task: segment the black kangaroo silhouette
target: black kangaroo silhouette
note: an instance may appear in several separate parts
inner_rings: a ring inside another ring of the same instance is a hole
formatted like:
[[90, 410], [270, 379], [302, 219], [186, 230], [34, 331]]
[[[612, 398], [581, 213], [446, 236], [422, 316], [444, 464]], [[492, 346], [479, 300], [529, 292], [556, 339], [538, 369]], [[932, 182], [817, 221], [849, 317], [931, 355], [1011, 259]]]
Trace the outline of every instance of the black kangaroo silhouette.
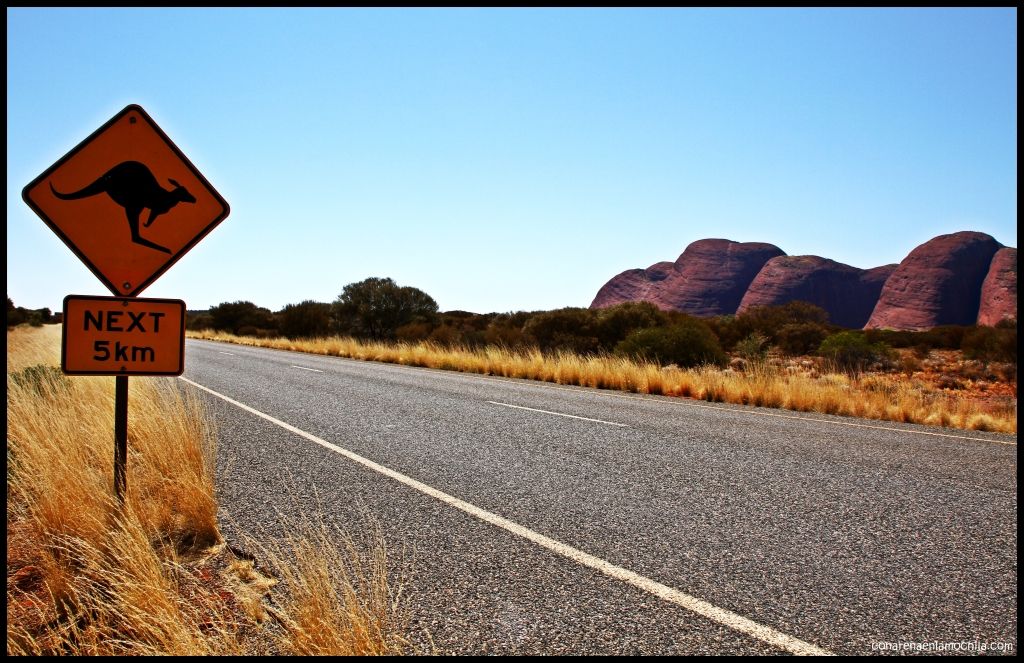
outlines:
[[162, 188], [155, 177], [146, 165], [136, 161], [125, 161], [113, 167], [91, 184], [77, 191], [69, 193], [62, 193], [56, 190], [51, 181], [50, 188], [54, 195], [61, 200], [76, 200], [104, 193], [108, 194], [113, 201], [124, 208], [129, 224], [133, 242], [145, 246], [170, 254], [169, 249], [142, 238], [139, 232], [139, 221], [143, 209], [150, 209], [150, 214], [143, 227], [149, 227], [158, 216], [166, 213], [180, 202], [195, 203], [196, 199], [181, 185], [173, 179], [167, 179], [175, 188], [169, 191]]

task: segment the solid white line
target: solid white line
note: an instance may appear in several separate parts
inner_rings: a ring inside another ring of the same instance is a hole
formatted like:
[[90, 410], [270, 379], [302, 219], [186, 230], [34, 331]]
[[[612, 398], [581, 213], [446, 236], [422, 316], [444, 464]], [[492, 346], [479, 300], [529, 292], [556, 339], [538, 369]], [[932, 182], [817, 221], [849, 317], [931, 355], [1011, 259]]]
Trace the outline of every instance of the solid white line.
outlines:
[[526, 407], [513, 405], [494, 401], [485, 401], [488, 403], [505, 407], [549, 414], [564, 417], [594, 422], [622, 427], [628, 427], [627, 424], [618, 423], [597, 419], [583, 417], [561, 413]]
[[625, 582], [653, 595], [734, 630], [795, 654], [804, 655], [833, 655], [831, 652], [665, 585], [545, 536], [502, 517], [443, 492], [277, 419], [186, 378], [178, 377], [185, 382], [299, 436], [341, 455], [359, 464], [481, 520], [534, 543], [544, 548], [615, 579]]
[[314, 372], [320, 372], [320, 373], [324, 372], [324, 371], [316, 369], [308, 368], [300, 366], [292, 365], [290, 366], [297, 369], [304, 370]]

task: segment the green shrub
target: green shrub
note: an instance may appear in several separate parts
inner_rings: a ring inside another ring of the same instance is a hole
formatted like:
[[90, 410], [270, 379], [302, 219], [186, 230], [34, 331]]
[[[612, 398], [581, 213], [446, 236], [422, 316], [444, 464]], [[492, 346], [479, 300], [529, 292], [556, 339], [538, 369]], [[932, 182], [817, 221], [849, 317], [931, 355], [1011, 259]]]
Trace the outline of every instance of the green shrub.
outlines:
[[777, 331], [777, 344], [784, 353], [791, 355], [802, 355], [812, 353], [818, 348], [828, 335], [828, 331], [823, 325], [811, 322], [786, 324]]
[[308, 300], [297, 304], [286, 305], [277, 315], [278, 326], [280, 333], [291, 339], [304, 338], [325, 337], [330, 335], [333, 329], [331, 304]]
[[462, 336], [457, 328], [449, 324], [442, 324], [432, 330], [428, 337], [430, 342], [446, 347], [451, 347], [461, 344]]
[[734, 351], [737, 344], [744, 338], [750, 334], [749, 330], [744, 333], [745, 326], [738, 324], [735, 315], [730, 314], [708, 318], [704, 320], [709, 327], [719, 340], [722, 347], [727, 351]]
[[481, 347], [487, 344], [487, 332], [491, 320], [498, 314], [481, 314], [457, 310], [440, 313], [436, 318], [436, 335], [431, 334], [431, 340], [450, 346], [458, 345], [472, 348]]
[[642, 360], [652, 361], [663, 365], [674, 364], [684, 368], [708, 364], [724, 366], [728, 360], [717, 338], [703, 321], [691, 319], [678, 322], [672, 326], [642, 329], [635, 331], [616, 346], [615, 354]]
[[823, 341], [819, 349], [819, 354], [833, 361], [843, 370], [854, 373], [859, 373], [871, 364], [888, 361], [892, 356], [892, 350], [884, 343], [871, 343], [865, 334], [857, 331], [845, 331], [830, 336]]
[[[814, 328], [821, 329], [822, 335], [810, 349], [816, 348], [830, 329], [837, 330], [841, 328], [829, 324], [827, 312], [818, 306], [802, 301], [793, 301], [782, 305], [753, 307], [734, 317], [722, 316], [712, 321], [713, 329], [727, 349], [735, 349], [739, 342], [754, 333], [767, 337], [770, 344], [782, 346], [787, 343], [790, 347], [800, 348], [810, 342], [808, 338], [815, 334]], [[800, 355], [804, 352], [793, 352]]]
[[435, 328], [431, 323], [422, 321], [415, 321], [396, 328], [396, 339], [401, 342], [412, 343], [416, 343], [424, 341], [430, 337]]
[[214, 329], [213, 316], [206, 312], [188, 312], [186, 318], [186, 329], [198, 331], [210, 329]]
[[521, 348], [531, 345], [531, 340], [523, 330], [525, 325], [534, 314], [520, 311], [514, 313], [496, 314], [491, 317], [484, 333], [484, 344], [510, 348]]
[[735, 345], [735, 351], [745, 360], [749, 362], [763, 362], [767, 356], [769, 340], [766, 336], [757, 332], [753, 332]]
[[589, 309], [569, 307], [536, 314], [525, 323], [523, 331], [530, 336], [540, 349], [548, 352], [564, 350], [583, 355], [597, 353], [601, 347], [597, 335], [597, 311]]
[[225, 302], [211, 308], [208, 312], [212, 320], [213, 329], [232, 333], [244, 336], [249, 335], [255, 335], [260, 330], [276, 329], [276, 324], [273, 315], [269, 309], [259, 307], [250, 301], [237, 301], [235, 302]]
[[668, 323], [668, 316], [657, 307], [649, 302], [628, 302], [598, 310], [596, 328], [595, 332], [602, 350], [611, 351], [634, 331], [641, 329], [664, 326]]
[[1003, 325], [995, 327], [980, 326], [966, 330], [962, 342], [962, 349], [965, 357], [969, 359], [975, 359], [986, 362], [1003, 362], [1017, 364], [1017, 331], [1016, 326]]

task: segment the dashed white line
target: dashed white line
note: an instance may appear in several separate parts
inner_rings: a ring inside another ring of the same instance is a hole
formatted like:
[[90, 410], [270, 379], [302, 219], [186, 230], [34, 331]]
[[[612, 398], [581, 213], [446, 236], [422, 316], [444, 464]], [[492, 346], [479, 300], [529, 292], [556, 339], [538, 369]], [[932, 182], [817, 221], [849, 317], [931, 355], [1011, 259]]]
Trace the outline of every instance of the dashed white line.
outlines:
[[237, 356], [233, 353], [221, 351], [217, 351], [221, 354], [232, 356]]
[[648, 593], [739, 632], [771, 645], [799, 655], [834, 655], [829, 651], [658, 582], [536, 532], [505, 518], [457, 498], [284, 422], [186, 378], [178, 377], [185, 382], [318, 445], [335, 452], [359, 464], [492, 525], [500, 528], [586, 567], [596, 570], [614, 579], [627, 583]]
[[[536, 388], [572, 392], [611, 398], [635, 400], [677, 407], [688, 407], [723, 411], [735, 414], [770, 417], [830, 425], [882, 430], [904, 434], [968, 440], [974, 442], [989, 442], [1009, 446], [1017, 446], [1017, 442], [995, 439], [887, 426], [880, 424], [868, 424], [832, 419], [822, 419], [807, 415], [766, 412], [766, 408], [746, 409], [742, 406], [732, 407], [724, 402], [721, 406], [704, 404], [688, 398], [647, 395], [633, 395], [611, 391], [604, 391], [576, 385], [552, 385], [530, 378], [517, 378], [443, 369], [397, 364], [329, 355], [323, 356], [354, 363], [375, 363], [384, 368], [401, 371], [432, 372], [436, 378], [454, 380], [463, 377], [480, 380], [529, 385]], [[294, 352], [289, 350], [252, 346], [253, 348], [279, 352]], [[222, 341], [205, 341], [209, 343], [216, 343]], [[443, 375], [451, 372], [458, 375]]]
[[325, 371], [309, 368], [295, 365], [291, 365], [292, 368], [313, 372], [317, 372], [321, 373]]
[[600, 423], [620, 427], [628, 427], [628, 425], [609, 421], [584, 417], [562, 413], [514, 405], [492, 401], [486, 401], [487, 403], [505, 407], [531, 411], [559, 416], [569, 418]]

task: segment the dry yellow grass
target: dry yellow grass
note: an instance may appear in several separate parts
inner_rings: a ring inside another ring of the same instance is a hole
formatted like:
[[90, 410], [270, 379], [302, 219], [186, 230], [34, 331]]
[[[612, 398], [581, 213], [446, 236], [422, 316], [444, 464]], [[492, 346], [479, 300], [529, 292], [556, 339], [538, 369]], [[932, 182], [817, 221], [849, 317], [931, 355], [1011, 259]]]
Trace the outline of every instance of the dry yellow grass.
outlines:
[[[20, 328], [8, 332], [7, 630], [8, 654], [138, 655], [188, 655], [274, 653], [253, 650], [253, 642], [273, 641], [273, 636], [253, 636], [261, 621], [260, 603], [273, 582], [240, 564], [228, 565], [217, 526], [213, 463], [215, 435], [200, 402], [179, 389], [175, 380], [140, 378], [130, 379], [128, 481], [127, 499], [122, 509], [112, 495], [114, 379], [107, 377], [64, 377], [59, 370], [60, 327]], [[278, 617], [283, 624], [303, 623], [302, 612], [314, 612], [326, 620], [350, 625], [351, 643], [339, 636], [321, 637], [316, 624], [307, 628], [313, 642], [300, 648], [303, 653], [398, 653], [404, 644], [394, 633], [395, 615], [384, 569], [373, 566], [359, 589], [372, 589], [355, 597], [345, 587], [322, 581], [316, 566], [332, 566], [342, 555], [324, 536], [311, 543], [296, 538], [294, 550], [298, 557], [282, 554], [272, 558], [274, 574], [287, 579], [286, 588], [302, 587], [299, 593], [286, 592], [287, 610]], [[281, 651], [298, 651], [289, 632], [274, 647]], [[230, 586], [257, 588], [248, 598]], [[225, 573], [212, 573], [218, 559]]]
[[648, 394], [658, 394], [729, 403], [975, 430], [1017, 433], [1016, 403], [995, 408], [894, 376], [850, 378], [837, 372], [816, 376], [788, 372], [766, 363], [741, 372], [707, 367], [692, 369], [666, 368], [613, 356], [581, 356], [563, 352], [550, 357], [537, 350], [515, 350], [493, 347], [476, 349], [443, 347], [427, 343], [378, 343], [338, 337], [307, 340], [244, 337], [218, 332], [188, 332], [190, 337], [238, 344], [398, 364]]
[[233, 653], [238, 649], [228, 627], [200, 632], [197, 608], [177, 592], [182, 572], [176, 557], [209, 547], [219, 540], [212, 466], [213, 437], [199, 403], [181, 394], [172, 382], [133, 378], [130, 385], [128, 496], [123, 510], [112, 496], [114, 379], [97, 377], [66, 378], [59, 372], [59, 327], [20, 328], [8, 333], [8, 570], [12, 545], [25, 563], [15, 583], [8, 581], [8, 653], [144, 654]]
[[406, 617], [396, 597], [391, 594], [387, 578], [387, 555], [379, 535], [375, 536], [368, 552], [364, 553], [343, 533], [332, 531], [322, 524], [301, 527], [301, 536], [290, 536], [284, 541], [271, 546], [260, 545], [261, 554], [278, 570], [282, 583], [287, 589], [281, 600], [284, 616], [281, 620], [283, 630], [279, 641], [281, 652], [296, 655], [390, 655], [404, 652], [409, 643], [398, 633], [404, 630]]

